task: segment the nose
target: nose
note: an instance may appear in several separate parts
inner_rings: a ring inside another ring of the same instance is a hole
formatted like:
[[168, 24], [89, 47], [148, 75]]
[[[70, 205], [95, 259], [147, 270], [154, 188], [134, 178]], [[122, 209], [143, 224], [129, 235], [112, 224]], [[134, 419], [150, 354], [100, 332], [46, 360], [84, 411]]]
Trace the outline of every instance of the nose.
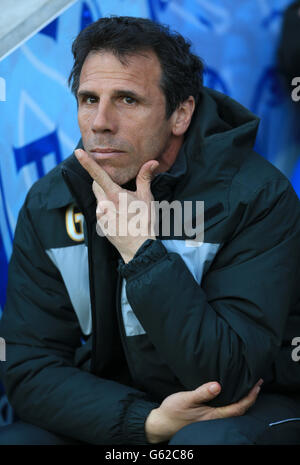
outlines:
[[108, 132], [115, 133], [117, 128], [117, 121], [116, 112], [114, 111], [112, 103], [104, 99], [100, 99], [92, 123], [92, 131], [99, 133], [100, 132]]

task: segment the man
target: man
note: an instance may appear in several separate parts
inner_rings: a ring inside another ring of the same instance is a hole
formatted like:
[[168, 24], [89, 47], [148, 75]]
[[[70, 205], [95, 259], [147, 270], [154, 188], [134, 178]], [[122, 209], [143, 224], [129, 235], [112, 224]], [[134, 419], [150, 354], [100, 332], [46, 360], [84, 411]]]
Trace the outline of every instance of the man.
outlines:
[[[58, 443], [76, 441], [99, 444], [130, 444], [153, 443], [188, 444], [251, 444], [277, 440], [279, 421], [288, 432], [280, 441], [296, 441], [299, 436], [299, 423], [295, 419], [300, 413], [298, 390], [300, 385], [299, 366], [292, 358], [291, 339], [300, 333], [299, 292], [298, 288], [300, 215], [299, 202], [289, 182], [280, 172], [252, 150], [258, 122], [252, 114], [229, 98], [202, 86], [202, 65], [181, 36], [146, 19], [115, 17], [101, 19], [81, 32], [73, 44], [74, 65], [69, 79], [78, 103], [78, 118], [82, 139], [73, 155], [33, 186], [20, 213], [10, 268], [7, 305], [1, 322], [0, 333], [6, 339], [7, 357], [3, 379], [9, 399], [22, 421], [22, 433], [25, 437], [31, 425], [41, 441]], [[166, 219], [166, 210], [152, 212], [153, 201], [179, 202], [181, 207]], [[197, 202], [204, 202], [204, 236], [201, 231], [201, 210], [197, 210]], [[132, 208], [136, 201], [141, 207], [137, 222]], [[188, 201], [192, 206], [189, 214], [180, 216]], [[263, 379], [263, 391], [254, 404]], [[165, 232], [166, 221], [171, 227]]]

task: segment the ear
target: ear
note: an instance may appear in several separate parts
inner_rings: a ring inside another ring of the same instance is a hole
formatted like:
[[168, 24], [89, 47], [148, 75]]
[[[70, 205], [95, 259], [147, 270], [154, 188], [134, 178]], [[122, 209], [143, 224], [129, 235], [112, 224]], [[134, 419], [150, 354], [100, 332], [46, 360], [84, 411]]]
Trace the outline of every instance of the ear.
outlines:
[[173, 121], [172, 127], [172, 131], [174, 135], [179, 136], [183, 135], [187, 130], [190, 124], [193, 114], [195, 107], [195, 101], [193, 96], [191, 96], [180, 104], [178, 108], [174, 112], [171, 117]]

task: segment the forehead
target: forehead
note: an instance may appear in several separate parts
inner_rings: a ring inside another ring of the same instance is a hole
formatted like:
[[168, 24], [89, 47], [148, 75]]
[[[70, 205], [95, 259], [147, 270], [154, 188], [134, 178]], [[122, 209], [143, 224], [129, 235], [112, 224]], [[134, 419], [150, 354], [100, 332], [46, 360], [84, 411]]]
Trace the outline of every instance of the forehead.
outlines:
[[105, 85], [111, 87], [125, 85], [128, 89], [128, 85], [145, 90], [153, 88], [159, 89], [161, 77], [161, 65], [155, 53], [151, 51], [145, 51], [127, 56], [122, 61], [111, 52], [107, 51], [93, 51], [88, 54], [83, 64], [80, 76], [80, 87]]

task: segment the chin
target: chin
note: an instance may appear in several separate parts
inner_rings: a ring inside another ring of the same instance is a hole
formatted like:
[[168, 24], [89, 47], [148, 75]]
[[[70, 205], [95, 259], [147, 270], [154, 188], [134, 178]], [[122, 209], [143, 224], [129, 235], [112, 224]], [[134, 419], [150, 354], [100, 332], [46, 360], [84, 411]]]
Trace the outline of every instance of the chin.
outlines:
[[107, 173], [111, 178], [114, 182], [120, 186], [122, 186], [135, 179], [136, 175], [136, 173], [132, 175], [131, 176], [128, 172], [127, 174], [124, 169], [120, 168], [116, 169], [111, 169], [108, 167], [103, 167]]
[[118, 165], [112, 160], [108, 161], [104, 160], [95, 160], [100, 167], [109, 175], [113, 182], [114, 182], [120, 186], [122, 186], [135, 179], [139, 171], [139, 167], [132, 166], [128, 166], [128, 164]]

